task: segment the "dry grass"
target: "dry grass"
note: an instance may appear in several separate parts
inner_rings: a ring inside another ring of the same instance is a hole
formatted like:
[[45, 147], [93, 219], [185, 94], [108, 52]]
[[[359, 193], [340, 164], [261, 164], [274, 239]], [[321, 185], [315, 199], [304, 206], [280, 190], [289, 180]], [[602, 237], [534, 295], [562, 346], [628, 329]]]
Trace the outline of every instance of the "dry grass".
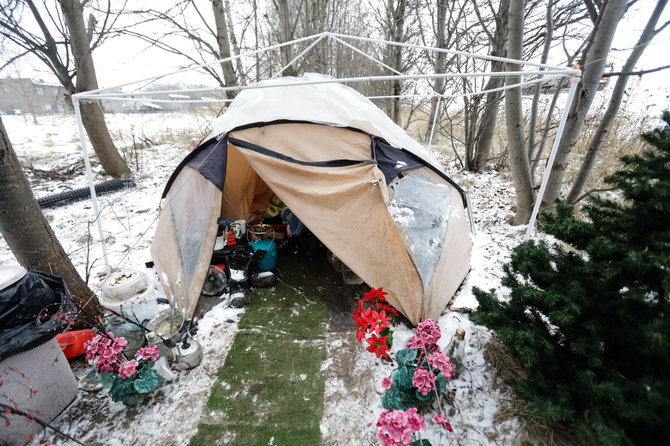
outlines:
[[[494, 425], [511, 418], [516, 418], [522, 426], [517, 435], [516, 444], [521, 445], [538, 444], [536, 445], [558, 446], [579, 445], [576, 435], [567, 428], [545, 417], [531, 414], [525, 401], [512, 394], [510, 399], [500, 401], [500, 408], [494, 419]], [[492, 337], [486, 347], [484, 357], [494, 370], [496, 375], [504, 381], [509, 382], [511, 378], [525, 378], [526, 374], [524, 369], [519, 363], [508, 351], [497, 335], [493, 333]]]

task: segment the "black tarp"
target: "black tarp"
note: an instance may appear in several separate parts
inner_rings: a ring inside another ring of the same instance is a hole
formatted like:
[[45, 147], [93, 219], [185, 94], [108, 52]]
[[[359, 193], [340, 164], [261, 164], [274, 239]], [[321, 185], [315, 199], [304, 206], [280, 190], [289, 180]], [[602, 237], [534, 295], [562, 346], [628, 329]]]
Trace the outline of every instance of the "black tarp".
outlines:
[[0, 291], [0, 361], [5, 358], [38, 346], [54, 337], [66, 327], [75, 309], [69, 298], [69, 292], [65, 283], [60, 277], [37, 271], [28, 270], [26, 274], [16, 282]]

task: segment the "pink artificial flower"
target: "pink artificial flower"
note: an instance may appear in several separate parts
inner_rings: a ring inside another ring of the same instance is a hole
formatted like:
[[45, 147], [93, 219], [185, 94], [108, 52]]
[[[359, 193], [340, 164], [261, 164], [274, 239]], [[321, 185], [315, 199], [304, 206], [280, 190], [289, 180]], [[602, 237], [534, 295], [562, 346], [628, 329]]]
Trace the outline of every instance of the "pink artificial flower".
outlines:
[[392, 381], [389, 377], [385, 377], [382, 381], [382, 389], [386, 390], [390, 388], [392, 385]]
[[133, 359], [129, 361], [118, 369], [118, 373], [120, 378], [127, 378], [131, 376], [135, 373], [137, 365], [138, 365], [137, 361]]
[[[115, 339], [111, 347], [111, 351], [116, 355], [120, 354], [122, 350], [126, 347], [127, 343], [127, 341], [124, 337], [120, 337], [116, 339]], [[110, 333], [111, 337], [112, 336], [114, 335]]]
[[441, 351], [436, 351], [429, 356], [428, 361], [430, 365], [438, 369], [443, 376], [447, 379], [451, 379], [454, 375], [454, 367], [447, 356]]
[[440, 425], [445, 429], [450, 432], [453, 432], [453, 429], [450, 424], [442, 414], [441, 414], [439, 415], [438, 415], [433, 418], [433, 422]]
[[423, 395], [427, 395], [433, 388], [436, 377], [433, 373], [423, 368], [417, 368], [414, 373], [413, 378], [413, 386]]
[[425, 345], [423, 341], [419, 338], [416, 336], [414, 336], [408, 340], [407, 344], [407, 348], [415, 348], [420, 349], [424, 347]]
[[437, 344], [437, 343], [441, 336], [441, 332], [439, 327], [435, 321], [427, 319], [418, 324], [416, 332], [416, 336], [422, 340], [424, 344], [428, 345], [431, 344]]
[[159, 351], [157, 345], [152, 345], [145, 348], [141, 348], [136, 352], [135, 357], [139, 359], [151, 359], [155, 361], [159, 358]]
[[425, 418], [417, 414], [417, 408], [409, 408], [406, 412], [410, 428], [414, 431], [417, 431], [421, 430], [425, 431], [427, 430], [425, 422]]
[[401, 445], [405, 446], [409, 444], [412, 438], [412, 433], [421, 429], [425, 430], [425, 419], [416, 414], [416, 408], [412, 408], [405, 412], [399, 410], [389, 411], [382, 413], [376, 424], [380, 441], [383, 446], [397, 446]]

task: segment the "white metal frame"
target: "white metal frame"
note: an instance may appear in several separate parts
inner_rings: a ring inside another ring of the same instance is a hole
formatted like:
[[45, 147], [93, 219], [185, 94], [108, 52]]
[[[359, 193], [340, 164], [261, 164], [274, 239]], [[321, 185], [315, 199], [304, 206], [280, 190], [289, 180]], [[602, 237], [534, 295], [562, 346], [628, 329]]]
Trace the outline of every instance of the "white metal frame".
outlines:
[[[311, 43], [271, 78], [279, 76], [289, 67], [309, 53], [319, 42], [326, 41], [344, 46], [369, 59], [394, 74], [386, 75], [337, 78], [294, 82], [290, 86], [341, 83], [377, 82], [395, 80], [443, 79], [469, 77], [490, 77], [519, 76], [536, 78], [497, 88], [468, 93], [441, 94], [431, 93], [423, 95], [377, 96], [369, 99], [403, 97], [438, 98], [438, 111], [440, 101], [452, 97], [466, 97], [542, 83], [551, 79], [572, 78], [572, 83], [569, 91], [567, 104], [571, 103], [574, 96], [581, 71], [573, 68], [556, 66], [501, 57], [482, 55], [439, 48], [326, 32], [298, 39], [214, 61], [210, 63], [198, 65], [160, 75], [118, 85], [74, 94], [73, 103], [81, 140], [91, 195], [106, 267], [110, 271], [104, 240], [104, 233], [92, 176], [86, 138], [82, 123], [80, 105], [82, 101], [99, 100], [138, 102], [147, 101], [147, 96], [167, 94], [239, 91], [248, 89], [271, 88], [281, 88], [281, 86], [252, 84], [228, 87], [142, 91], [135, 90], [126, 92], [120, 90], [126, 87], [151, 82], [167, 77], [230, 61], [253, 56], [257, 54], [276, 50], [286, 46], [307, 42]], [[355, 42], [375, 43], [478, 59], [489, 61], [501, 61], [535, 69], [514, 71], [418, 74], [403, 74], [356, 47]], [[526, 239], [532, 235], [537, 216], [548, 178], [565, 125], [568, 113], [564, 110], [554, 141], [541, 186], [526, 233]], [[194, 103], [231, 102], [227, 99], [151, 99], [152, 102], [171, 103]], [[429, 147], [431, 146], [437, 121], [437, 112], [431, 125]], [[132, 98], [139, 93], [146, 97]]]

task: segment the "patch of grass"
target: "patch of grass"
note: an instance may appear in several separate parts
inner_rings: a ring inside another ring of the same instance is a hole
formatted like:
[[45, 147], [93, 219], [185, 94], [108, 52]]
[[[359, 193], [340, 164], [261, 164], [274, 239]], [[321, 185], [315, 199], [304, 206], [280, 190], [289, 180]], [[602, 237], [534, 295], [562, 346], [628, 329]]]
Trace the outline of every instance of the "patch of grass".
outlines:
[[251, 302], [239, 323], [239, 331], [213, 386], [197, 433], [191, 440], [190, 445], [232, 444], [265, 445], [319, 444], [321, 440], [320, 425], [323, 410], [324, 374], [320, 369], [321, 363], [326, 359], [325, 328], [327, 321], [327, 304], [319, 296], [318, 288], [313, 284], [299, 287], [298, 283], [305, 282], [302, 274], [284, 275], [283, 281], [273, 289], [256, 290]]

